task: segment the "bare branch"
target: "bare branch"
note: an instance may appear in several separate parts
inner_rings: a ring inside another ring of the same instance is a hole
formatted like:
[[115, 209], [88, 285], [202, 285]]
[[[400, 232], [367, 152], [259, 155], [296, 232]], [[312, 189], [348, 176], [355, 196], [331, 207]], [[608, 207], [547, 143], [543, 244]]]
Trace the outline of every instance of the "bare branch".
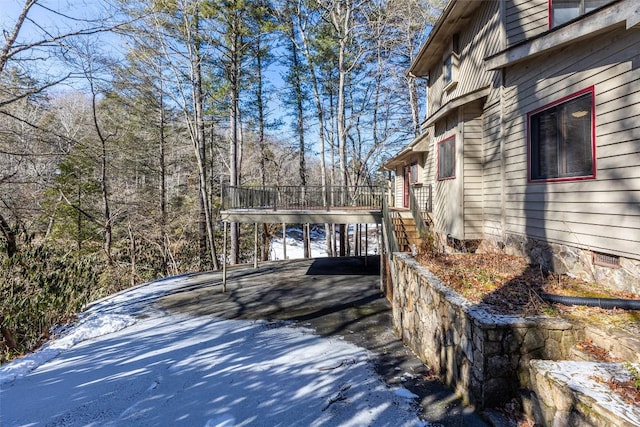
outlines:
[[2, 73], [7, 62], [10, 56], [13, 56], [13, 52], [11, 55], [9, 53], [15, 42], [22, 26], [25, 20], [30, 9], [38, 0], [26, 0], [21, 12], [15, 24], [12, 32], [6, 40], [4, 45], [0, 54], [0, 73]]

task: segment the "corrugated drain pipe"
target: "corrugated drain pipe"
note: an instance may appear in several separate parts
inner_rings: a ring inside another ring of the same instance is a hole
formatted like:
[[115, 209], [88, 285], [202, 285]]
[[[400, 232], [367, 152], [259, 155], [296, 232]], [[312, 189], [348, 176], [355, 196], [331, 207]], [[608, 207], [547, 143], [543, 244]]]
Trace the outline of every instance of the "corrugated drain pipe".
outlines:
[[603, 308], [608, 309], [617, 308], [627, 310], [640, 310], [640, 300], [630, 299], [619, 299], [597, 298], [582, 297], [564, 296], [544, 293], [540, 296], [545, 301], [567, 305], [578, 305]]

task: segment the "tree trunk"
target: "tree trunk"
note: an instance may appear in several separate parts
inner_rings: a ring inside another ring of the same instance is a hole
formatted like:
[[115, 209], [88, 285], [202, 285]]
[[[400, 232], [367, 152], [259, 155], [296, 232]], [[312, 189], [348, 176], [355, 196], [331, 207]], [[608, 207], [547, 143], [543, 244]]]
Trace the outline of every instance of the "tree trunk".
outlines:
[[93, 79], [92, 70], [88, 70], [86, 73], [89, 83], [92, 95], [92, 116], [93, 122], [100, 144], [101, 150], [100, 152], [101, 194], [103, 205], [103, 215], [104, 221], [103, 225], [104, 237], [103, 249], [107, 258], [107, 262], [110, 267], [114, 264], [111, 256], [112, 236], [112, 222], [109, 197], [109, 188], [107, 180], [108, 175], [107, 170], [108, 165], [107, 158], [107, 143], [108, 137], [103, 134], [101, 127], [98, 121], [97, 104], [97, 94]]
[[[230, 148], [230, 186], [235, 187], [240, 186], [240, 165], [239, 160], [240, 156], [239, 119], [239, 108], [240, 52], [239, 17], [237, 12], [233, 15], [231, 33], [233, 39], [230, 49], [230, 68], [228, 71], [228, 75], [230, 86], [230, 125], [231, 129]], [[239, 242], [240, 228], [238, 223], [230, 223], [230, 239], [231, 243], [230, 254], [230, 259], [232, 264], [237, 264], [239, 261]]]
[[169, 275], [168, 262], [168, 248], [166, 242], [168, 242], [167, 224], [168, 220], [167, 202], [166, 198], [167, 194], [167, 180], [166, 159], [165, 146], [166, 142], [165, 129], [164, 92], [163, 81], [160, 75], [159, 82], [160, 82], [159, 105], [159, 160], [160, 202], [160, 228], [161, 234], [160, 239], [161, 243], [162, 263], [162, 270], [165, 275]]
[[[328, 188], [329, 184], [326, 169], [324, 122], [324, 112], [316, 70], [316, 64], [310, 49], [306, 28], [301, 25], [300, 31], [304, 48], [305, 57], [307, 61], [310, 79], [311, 79], [318, 122], [318, 137], [320, 148], [320, 169], [322, 192], [322, 198], [324, 207], [329, 207], [328, 192]], [[327, 244], [327, 254], [330, 258], [334, 255], [333, 246], [330, 238], [331, 232], [331, 228], [329, 224], [324, 224]], [[299, 19], [302, 12], [299, 7], [298, 12]]]
[[211, 210], [207, 188], [206, 161], [205, 133], [204, 116], [204, 99], [202, 87], [202, 71], [201, 67], [202, 59], [200, 50], [201, 46], [199, 22], [199, 12], [196, 8], [194, 20], [195, 39], [193, 41], [192, 69], [194, 86], [193, 89], [196, 125], [194, 142], [199, 171], [200, 216], [199, 221], [200, 245], [201, 251], [200, 256], [202, 266], [207, 259], [207, 242], [210, 265], [215, 269], [219, 269], [213, 234], [213, 228], [211, 216]]
[[6, 243], [6, 252], [9, 259], [13, 257], [17, 252], [17, 238], [16, 233], [9, 225], [5, 218], [4, 218], [0, 212], [0, 230], [5, 239]]

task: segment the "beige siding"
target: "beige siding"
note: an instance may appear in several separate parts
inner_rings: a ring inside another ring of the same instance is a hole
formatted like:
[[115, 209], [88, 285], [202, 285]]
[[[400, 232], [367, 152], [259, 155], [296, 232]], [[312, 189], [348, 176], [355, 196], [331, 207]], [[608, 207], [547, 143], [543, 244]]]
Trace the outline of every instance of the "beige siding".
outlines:
[[[435, 231], [463, 239], [464, 225], [462, 211], [462, 200], [461, 157], [462, 153], [460, 136], [457, 132], [458, 119], [457, 112], [438, 122], [433, 128], [434, 136], [431, 142], [431, 155], [427, 158], [426, 173], [429, 178], [427, 183], [432, 184], [433, 210], [433, 218]], [[438, 143], [452, 136], [456, 137], [455, 179], [439, 180], [437, 175], [438, 157]]]
[[[638, 259], [640, 255], [640, 127], [640, 56], [637, 31], [622, 28], [573, 45], [554, 54], [511, 67], [506, 71], [505, 106], [505, 192], [506, 232], [533, 236], [551, 241]], [[527, 141], [526, 116], [528, 112], [591, 86], [594, 86], [596, 110], [596, 179], [583, 181], [527, 183]]]
[[493, 102], [495, 103], [485, 105], [483, 124], [484, 141], [483, 150], [483, 210], [484, 232], [485, 236], [490, 235], [497, 237], [502, 237], [502, 186], [501, 163], [500, 138], [500, 102]]
[[[461, 114], [458, 118], [458, 111], [453, 111], [445, 118], [438, 121], [434, 128], [435, 135], [425, 170], [425, 175], [433, 187], [434, 222], [436, 230], [460, 239], [477, 239], [483, 237], [487, 228], [494, 234], [500, 233], [494, 228], [500, 225], [500, 207], [495, 205], [500, 203], [500, 189], [486, 189], [484, 183], [486, 155], [495, 157], [495, 147], [489, 148], [487, 153], [483, 144], [485, 128], [481, 102], [461, 107]], [[499, 72], [485, 70], [484, 58], [494, 54], [502, 49], [500, 25], [500, 5], [498, 1], [484, 2], [475, 12], [469, 25], [458, 34], [460, 50], [457, 85], [448, 91], [444, 91], [441, 66], [431, 70], [430, 74], [429, 101], [428, 110], [431, 115], [450, 101], [488, 86], [496, 86], [499, 82]], [[456, 133], [456, 180], [437, 181], [437, 143]], [[489, 166], [490, 180], [500, 180], [499, 173], [494, 160]], [[490, 197], [489, 213], [491, 222], [488, 227], [484, 221], [486, 196]], [[496, 89], [489, 95], [489, 100], [494, 104], [499, 100]], [[490, 128], [495, 132], [498, 128], [494, 120]], [[461, 125], [456, 129], [458, 123], [451, 120], [461, 120]], [[444, 52], [433, 53], [444, 56]]]
[[404, 181], [404, 173], [402, 167], [397, 167], [395, 172], [396, 174], [395, 178], [394, 199], [394, 207], [403, 207]]
[[507, 45], [511, 46], [524, 40], [530, 38], [548, 30], [549, 19], [548, 4], [548, 0], [505, 0], [505, 15], [504, 24], [507, 40]]
[[[457, 85], [448, 91], [444, 90], [442, 71], [442, 61], [439, 62], [439, 66], [431, 70], [429, 77], [430, 81], [428, 107], [428, 113], [432, 114], [449, 101], [487, 86], [491, 84], [496, 72], [484, 70], [484, 58], [498, 52], [501, 48], [499, 2], [485, 2], [477, 9], [469, 26], [459, 33], [459, 50], [460, 48]], [[444, 56], [446, 52], [433, 52], [434, 55]]]
[[463, 203], [464, 239], [479, 239], [483, 237], [483, 142], [482, 103], [474, 103], [463, 107], [463, 133], [461, 142], [464, 155], [463, 168]]

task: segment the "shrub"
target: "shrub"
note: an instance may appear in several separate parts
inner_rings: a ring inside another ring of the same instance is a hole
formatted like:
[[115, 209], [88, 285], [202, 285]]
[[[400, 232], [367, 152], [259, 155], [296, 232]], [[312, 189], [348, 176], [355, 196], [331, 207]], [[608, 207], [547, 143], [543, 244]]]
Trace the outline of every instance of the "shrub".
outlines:
[[0, 272], [0, 324], [2, 328], [2, 338], [0, 352], [0, 364], [18, 355], [33, 350], [48, 338], [51, 327], [70, 321], [74, 316], [87, 303], [108, 294], [112, 289], [108, 286], [99, 286], [99, 277], [104, 272], [103, 264], [97, 255], [85, 255], [79, 258], [62, 252], [46, 245], [26, 246], [10, 259], [2, 259], [2, 268]]

